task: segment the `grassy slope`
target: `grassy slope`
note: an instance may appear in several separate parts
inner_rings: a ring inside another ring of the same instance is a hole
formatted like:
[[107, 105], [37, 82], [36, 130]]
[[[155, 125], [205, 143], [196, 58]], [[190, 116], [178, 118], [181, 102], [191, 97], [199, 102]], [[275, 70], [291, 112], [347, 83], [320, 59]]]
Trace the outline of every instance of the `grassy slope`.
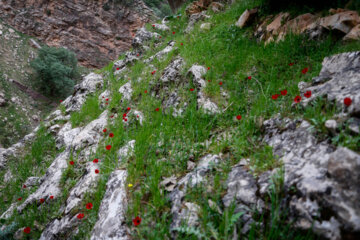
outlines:
[[[109, 176], [114, 169], [126, 168], [129, 174], [128, 182], [134, 186], [128, 188], [129, 204], [127, 216], [127, 223], [131, 230], [134, 239], [169, 239], [170, 211], [171, 206], [165, 191], [159, 184], [163, 177], [175, 176], [180, 177], [186, 173], [187, 161], [194, 156], [195, 162], [207, 153], [224, 154], [223, 161], [204, 186], [191, 189], [185, 199], [201, 206], [199, 234], [185, 229], [178, 239], [197, 239], [196, 235], [204, 234], [207, 238], [216, 236], [220, 239], [226, 239], [236, 226], [239, 232], [242, 223], [236, 220], [239, 216], [233, 214], [233, 208], [224, 209], [221, 199], [226, 192], [224, 184], [232, 165], [247, 157], [251, 159], [250, 169], [256, 174], [281, 166], [281, 161], [273, 158], [271, 148], [262, 143], [260, 126], [263, 120], [278, 114], [293, 118], [304, 117], [320, 127], [324, 119], [330, 118], [337, 110], [320, 100], [305, 109], [291, 107], [294, 97], [299, 94], [297, 84], [301, 81], [309, 81], [320, 72], [322, 59], [331, 54], [360, 49], [360, 43], [356, 42], [348, 45], [333, 43], [331, 39], [321, 42], [308, 41], [300, 36], [290, 36], [283, 42], [266, 46], [250, 38], [251, 29], [240, 30], [233, 25], [245, 9], [253, 7], [260, 2], [243, 0], [237, 2], [224, 12], [219, 14], [210, 13], [212, 26], [211, 31], [201, 32], [198, 23], [192, 33], [187, 35], [183, 33], [188, 21], [185, 16], [171, 20], [169, 26], [176, 34], [162, 33], [163, 41], [157, 48], [152, 42], [150, 51], [144, 54], [148, 57], [165, 47], [168, 41], [175, 40], [178, 50], [172, 53], [162, 62], [157, 61], [153, 63], [157, 71], [155, 75], [150, 74], [153, 69], [141, 62], [136, 63], [127, 74], [135, 87], [132, 101], [119, 103], [121, 96], [118, 92], [119, 87], [129, 80], [124, 77], [114, 77], [112, 73], [112, 63], [101, 71], [107, 75], [104, 88], [110, 89], [111, 95], [108, 107], [110, 114], [117, 113], [121, 116], [113, 121], [109, 121], [108, 129], [115, 134], [114, 138], [106, 138], [89, 161], [99, 158], [101, 179], [93, 194], [87, 195], [79, 211], [85, 212], [85, 217], [77, 235], [74, 239], [85, 239], [90, 236], [91, 230], [96, 221], [98, 208], [105, 191], [105, 185]], [[214, 116], [208, 116], [196, 110], [196, 93], [189, 91], [191, 84], [178, 91], [191, 101], [182, 118], [174, 118], [170, 115], [155, 111], [158, 106], [161, 110], [161, 102], [152, 96], [148, 83], [159, 81], [162, 71], [177, 54], [187, 61], [183, 74], [194, 62], [210, 68], [205, 77], [211, 81], [206, 88], [207, 94], [222, 107], [228, 106], [221, 102], [219, 81], [223, 82], [222, 88], [229, 93], [231, 104], [224, 113]], [[283, 216], [286, 212], [279, 210], [279, 202], [282, 195], [281, 189], [282, 173], [274, 180], [273, 191], [268, 200], [272, 205], [271, 216], [259, 216], [258, 220], [265, 219], [265, 232], [261, 234], [255, 224], [248, 235], [249, 239], [309, 239], [313, 237], [290, 230], [289, 223], [284, 222]], [[64, 197], [58, 201], [64, 201], [68, 192], [82, 174], [83, 165], [76, 162], [76, 153], [74, 153], [75, 166], [69, 166], [63, 177]], [[72, 117], [74, 126], [85, 124], [99, 114], [97, 103], [89, 99], [88, 106]], [[127, 127], [122, 124], [121, 115], [126, 112], [127, 106], [144, 112], [146, 121], [142, 127], [134, 123]], [[116, 151], [127, 142], [136, 139], [134, 155], [126, 161], [118, 163]], [[220, 132], [231, 130], [234, 137], [230, 140], [213, 141], [207, 150], [202, 144], [213, 132]], [[344, 138], [333, 142], [338, 145], [344, 145], [359, 151], [358, 140], [343, 131]], [[15, 221], [21, 226], [34, 226], [34, 216], [22, 216]], [[225, 213], [219, 214], [208, 206], [208, 199], [214, 200]], [[284, 89], [288, 90], [288, 95], [273, 101], [270, 96]], [[136, 228], [132, 226], [132, 218], [138, 215], [142, 218], [142, 223]], [[55, 216], [58, 207], [50, 208], [46, 216]], [[90, 211], [85, 209], [86, 202], [92, 202], [95, 207]], [[106, 152], [104, 145], [112, 144], [112, 150]], [[309, 66], [308, 74], [302, 74], [301, 70]], [[318, 127], [318, 131], [327, 136], [326, 131]], [[34, 229], [33, 236], [39, 236], [39, 230]], [[135, 83], [139, 77], [143, 78], [141, 84]], [[242, 115], [242, 120], [236, 120], [235, 115]], [[96, 113], [88, 118], [90, 111]], [[289, 66], [289, 62], [295, 62], [294, 66]], [[270, 218], [274, 224], [269, 226]], [[146, 27], [151, 30], [151, 24]], [[8, 193], [15, 198], [14, 193]], [[161, 141], [163, 146], [157, 145]]]

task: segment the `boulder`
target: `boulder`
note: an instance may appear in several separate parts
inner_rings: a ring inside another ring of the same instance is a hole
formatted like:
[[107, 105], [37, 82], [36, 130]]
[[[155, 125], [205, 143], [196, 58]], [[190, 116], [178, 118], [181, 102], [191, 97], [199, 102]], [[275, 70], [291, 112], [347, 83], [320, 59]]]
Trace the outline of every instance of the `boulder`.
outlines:
[[250, 24], [255, 17], [256, 17], [258, 10], [259, 9], [255, 8], [250, 10], [246, 9], [242, 15], [239, 18], [235, 25], [238, 27], [242, 28]]
[[273, 35], [277, 35], [280, 31], [280, 29], [283, 25], [286, 20], [290, 17], [290, 14], [288, 13], [279, 13], [275, 18], [270, 24], [266, 26], [266, 31], [271, 34]]
[[354, 27], [353, 27], [349, 33], [347, 33], [343, 39], [343, 41], [355, 41], [360, 40], [360, 24], [359, 24]]
[[134, 39], [133, 40], [132, 44], [133, 48], [137, 49], [138, 48], [142, 47], [145, 43], [146, 42], [154, 38], [156, 39], [159, 38], [160, 35], [157, 33], [150, 32], [148, 31], [144, 28], [140, 28], [137, 32]]
[[122, 94], [123, 98], [129, 101], [130, 100], [131, 100], [133, 90], [131, 84], [130, 80], [129, 82], [128, 82], [122, 86], [120, 87], [119, 92], [120, 93]]
[[352, 28], [359, 24], [360, 24], [360, 18], [357, 12], [355, 11], [347, 11], [343, 12], [337, 13], [336, 14], [322, 18], [319, 24], [323, 27], [330, 30], [336, 30], [343, 33], [344, 34], [346, 34], [350, 32]]

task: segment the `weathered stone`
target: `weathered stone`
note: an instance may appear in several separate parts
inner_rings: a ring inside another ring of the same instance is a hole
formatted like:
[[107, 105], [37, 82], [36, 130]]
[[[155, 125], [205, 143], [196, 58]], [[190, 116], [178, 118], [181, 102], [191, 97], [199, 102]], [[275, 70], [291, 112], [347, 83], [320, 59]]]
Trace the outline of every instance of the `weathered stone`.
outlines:
[[169, 53], [174, 49], [174, 46], [176, 42], [174, 41], [170, 41], [166, 47], [162, 50], [158, 52], [154, 55], [152, 56], [148, 59], [143, 62], [148, 63], [149, 63], [153, 61], [156, 57], [159, 60], [163, 60], [168, 54]]
[[177, 58], [176, 58], [165, 68], [163, 73], [160, 79], [161, 82], [166, 83], [171, 83], [169, 82], [177, 83], [180, 81], [181, 77], [181, 72], [185, 63], [183, 59], [179, 57]]
[[348, 121], [349, 126], [348, 124], [349, 129], [353, 132], [353, 133], [358, 134], [360, 133], [360, 119], [358, 118], [350, 118]]
[[[80, 63], [85, 66], [99, 68], [107, 65], [109, 61], [115, 60], [121, 53], [127, 50], [131, 47], [132, 33], [145, 24], [156, 18], [152, 10], [145, 5], [143, 1], [139, 0], [135, 0], [131, 2], [131, 6], [125, 4], [110, 2], [106, 0], [60, 0], [56, 2], [52, 1], [42, 3], [34, 0], [28, 0], [12, 2], [9, 0], [3, 0], [0, 6], [0, 14], [4, 22], [14, 27], [21, 32], [36, 37], [47, 44], [56, 47], [63, 46], [75, 52]], [[10, 10], [6, 7], [11, 5]]]
[[145, 28], [142, 28], [138, 30], [132, 43], [133, 48], [139, 48], [143, 46], [145, 42], [146, 42], [152, 39], [152, 38], [156, 38], [156, 39], [160, 36], [159, 34], [147, 31]]
[[341, 32], [344, 34], [346, 34], [350, 32], [352, 28], [359, 24], [360, 24], [360, 18], [357, 12], [355, 11], [345, 11], [347, 12], [342, 12], [329, 16], [325, 17], [320, 20], [320, 25], [330, 30], [336, 30]]
[[101, 75], [93, 73], [88, 74], [81, 83], [75, 86], [73, 95], [68, 97], [66, 100], [64, 100], [62, 104], [66, 107], [66, 113], [69, 113], [75, 111], [79, 111], [81, 107], [84, 103], [85, 102], [88, 95], [95, 92], [98, 89], [102, 88], [103, 84], [103, 79]]
[[197, 0], [199, 1], [195, 1], [188, 5], [185, 10], [187, 15], [190, 16], [194, 14], [199, 13], [207, 9], [212, 1], [213, 0]]
[[[311, 91], [312, 93], [311, 98], [304, 98], [300, 103], [305, 106], [318, 97], [326, 96], [328, 101], [335, 102], [338, 107], [351, 116], [360, 114], [360, 52], [348, 52], [327, 57], [323, 60], [322, 67], [319, 77], [315, 78], [312, 86], [304, 89], [302, 92]], [[352, 103], [349, 107], [344, 104], [344, 98], [348, 97], [352, 99]]]
[[343, 39], [345, 41], [353, 41], [360, 40], [360, 24], [357, 25], [351, 29], [352, 30], [348, 33], [347, 34]]
[[202, 66], [197, 65], [193, 65], [188, 71], [187, 75], [191, 77], [192, 77], [194, 83], [198, 88], [202, 88], [206, 86], [206, 82], [205, 81], [202, 77], [206, 72], [206, 68]]
[[238, 20], [235, 25], [238, 27], [242, 28], [249, 24], [254, 18], [257, 14], [258, 10], [257, 8], [249, 10], [247, 8]]
[[224, 10], [225, 8], [224, 4], [217, 2], [212, 2], [209, 7], [209, 9], [210, 9], [215, 13], [219, 13], [219, 12]]
[[207, 13], [204, 11], [199, 13], [193, 14], [190, 16], [188, 24], [185, 30], [185, 33], [189, 33], [193, 30], [195, 23], [202, 20], [208, 19], [211, 17], [205, 14]]
[[105, 194], [100, 206], [98, 217], [98, 219], [92, 231], [90, 240], [125, 240], [129, 239], [128, 235], [128, 231], [127, 227], [125, 223], [125, 219], [127, 208], [127, 204], [126, 189], [125, 184], [127, 176], [127, 172], [123, 170], [116, 170], [111, 174], [107, 183], [106, 190]]
[[133, 90], [131, 86], [131, 82], [130, 81], [128, 82], [127, 83], [120, 87], [119, 92], [120, 93], [122, 94], [123, 98], [127, 100], [131, 100]]
[[156, 29], [163, 31], [169, 31], [170, 30], [169, 27], [164, 24], [165, 23], [159, 24], [156, 23], [151, 25]]
[[25, 181], [24, 185], [26, 185], [28, 187], [38, 186], [39, 184], [39, 182], [40, 178], [38, 177], [30, 177]]
[[289, 18], [290, 14], [288, 13], [279, 13], [271, 23], [266, 27], [266, 31], [271, 34], [277, 35], [280, 31], [281, 26], [283, 26], [283, 23]]

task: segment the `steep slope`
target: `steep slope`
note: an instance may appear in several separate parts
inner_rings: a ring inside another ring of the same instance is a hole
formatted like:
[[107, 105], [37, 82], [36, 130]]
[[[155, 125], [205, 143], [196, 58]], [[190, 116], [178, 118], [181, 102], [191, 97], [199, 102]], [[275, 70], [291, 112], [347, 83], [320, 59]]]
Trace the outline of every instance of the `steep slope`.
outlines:
[[10, 149], [0, 149], [1, 211], [0, 236], [49, 240], [56, 239], [310, 239], [356, 239], [360, 233], [359, 183], [360, 153], [359, 121], [360, 81], [360, 42], [345, 45], [328, 38], [322, 41], [313, 41], [302, 35], [288, 35], [279, 43], [270, 42], [266, 46], [252, 38], [253, 32], [251, 28], [240, 29], [234, 25], [245, 10], [255, 7], [256, 2], [238, 1], [217, 14], [210, 10], [187, 17], [184, 13], [161, 23], [149, 24], [137, 32], [132, 43], [133, 49], [100, 71], [89, 74], [75, 88], [74, 93], [61, 103], [58, 110], [49, 115], [36, 130]]
[[37, 38], [50, 46], [58, 46], [66, 47], [76, 53], [79, 61], [84, 66], [97, 68], [102, 67], [112, 60], [116, 59], [119, 54], [129, 49], [133, 38], [132, 34], [140, 27], [155, 17], [152, 11], [141, 0], [129, 1], [95, 0], [76, 0], [44, 1], [30, 0], [22, 1], [0, 0], [0, 11], [1, 19], [21, 32]]

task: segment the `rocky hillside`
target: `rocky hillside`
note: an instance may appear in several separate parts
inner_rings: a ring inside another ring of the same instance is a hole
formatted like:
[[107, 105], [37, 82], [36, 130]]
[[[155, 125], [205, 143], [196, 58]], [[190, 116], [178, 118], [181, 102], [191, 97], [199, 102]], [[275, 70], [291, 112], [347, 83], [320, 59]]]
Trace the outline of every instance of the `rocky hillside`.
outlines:
[[96, 68], [102, 67], [112, 60], [116, 60], [120, 53], [124, 52], [130, 48], [133, 35], [139, 27], [141, 27], [155, 17], [152, 11], [141, 0], [129, 1], [97, 0], [76, 0], [44, 1], [30, 0], [22, 1], [0, 0], [0, 13], [1, 19], [19, 31], [28, 35], [33, 36], [39, 39], [50, 46], [62, 47], [66, 47], [76, 53], [79, 61], [84, 66]]
[[[104, 68], [87, 75], [71, 95], [31, 133], [18, 143], [8, 148], [0, 148], [0, 239], [38, 239], [47, 240], [70, 239], [274, 239], [358, 239], [360, 235], [360, 130], [360, 41], [345, 43], [330, 32], [313, 41], [306, 32], [286, 33], [280, 41], [266, 41], [258, 41], [255, 30], [262, 24], [266, 30], [279, 21], [277, 13], [270, 17], [261, 15], [244, 25], [238, 25], [252, 9], [256, 9], [258, 2], [239, 0], [231, 4], [213, 2], [204, 8], [196, 8], [196, 2], [182, 8], [179, 14], [147, 25], [137, 31], [132, 43], [132, 49]], [[337, 18], [335, 25], [341, 25], [341, 19]], [[288, 23], [280, 20], [280, 28]], [[265, 24], [262, 18], [269, 18]]]

